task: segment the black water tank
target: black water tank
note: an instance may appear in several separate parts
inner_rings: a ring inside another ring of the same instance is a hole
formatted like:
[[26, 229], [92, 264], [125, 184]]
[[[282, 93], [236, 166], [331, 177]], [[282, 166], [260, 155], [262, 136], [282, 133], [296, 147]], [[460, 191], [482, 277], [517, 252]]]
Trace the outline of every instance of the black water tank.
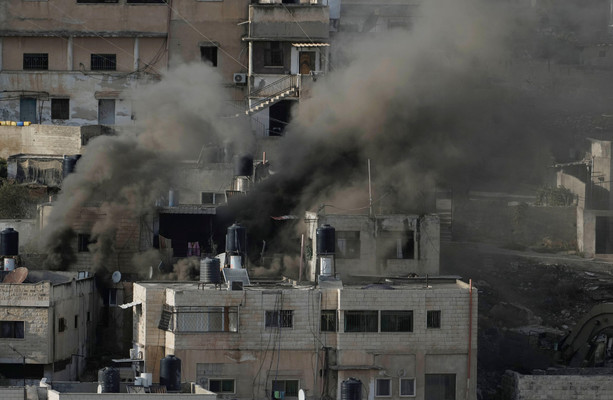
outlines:
[[181, 391], [181, 360], [173, 355], [169, 355], [160, 360], [160, 384], [165, 386], [168, 391]]
[[335, 254], [335, 228], [334, 228], [328, 224], [326, 224], [316, 229], [316, 251], [317, 255]]
[[217, 258], [205, 258], [200, 261], [200, 282], [206, 283], [221, 284], [220, 264], [220, 260]]
[[253, 172], [253, 156], [249, 155], [240, 155], [235, 157], [234, 166], [234, 176], [252, 176]]
[[341, 387], [341, 395], [340, 400], [361, 400], [362, 396], [362, 382], [358, 379], [351, 377], [342, 382]]
[[119, 393], [120, 389], [120, 375], [119, 370], [111, 367], [106, 367], [99, 370], [98, 375], [98, 382], [101, 388], [101, 393]]
[[246, 228], [237, 223], [227, 228], [226, 243], [226, 252], [231, 253], [238, 254], [246, 252], [247, 238], [246, 232]]
[[12, 228], [6, 228], [0, 232], [0, 256], [14, 256], [18, 255], [19, 241], [19, 233]]
[[71, 156], [64, 156], [63, 162], [62, 165], [62, 174], [63, 178], [65, 178], [71, 173], [73, 173], [76, 166], [77, 162], [81, 157], [81, 155], [73, 155]]

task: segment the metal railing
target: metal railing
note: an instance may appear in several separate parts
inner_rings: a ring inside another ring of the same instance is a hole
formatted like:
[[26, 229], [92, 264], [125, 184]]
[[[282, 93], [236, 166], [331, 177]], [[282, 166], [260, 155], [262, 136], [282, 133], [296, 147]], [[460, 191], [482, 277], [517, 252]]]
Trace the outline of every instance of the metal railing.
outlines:
[[298, 86], [298, 79], [299, 75], [287, 75], [263, 87], [251, 92], [250, 95], [251, 98], [258, 97], [273, 97], [291, 88], [294, 88]]

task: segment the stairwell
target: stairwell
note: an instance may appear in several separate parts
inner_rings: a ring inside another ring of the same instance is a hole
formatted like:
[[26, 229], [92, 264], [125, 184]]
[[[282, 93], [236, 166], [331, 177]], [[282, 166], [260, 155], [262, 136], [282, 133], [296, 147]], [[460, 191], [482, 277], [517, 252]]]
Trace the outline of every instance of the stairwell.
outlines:
[[249, 107], [245, 111], [245, 115], [251, 115], [284, 99], [291, 96], [299, 96], [299, 75], [288, 75], [284, 77], [250, 93], [251, 103]]

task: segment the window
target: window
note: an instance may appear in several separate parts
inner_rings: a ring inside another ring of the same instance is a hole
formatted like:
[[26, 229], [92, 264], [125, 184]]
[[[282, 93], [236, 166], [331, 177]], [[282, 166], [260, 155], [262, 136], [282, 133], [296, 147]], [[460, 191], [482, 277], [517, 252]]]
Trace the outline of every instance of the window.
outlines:
[[455, 400], [456, 396], [455, 391], [455, 384], [456, 378], [455, 374], [425, 374], [425, 400]]
[[381, 232], [377, 240], [377, 254], [378, 258], [387, 260], [392, 259], [415, 259], [415, 254], [414, 231], [407, 231], [405, 232]]
[[69, 99], [59, 98], [52, 98], [51, 101], [51, 119], [60, 119], [65, 120], [69, 119]]
[[64, 319], [63, 317], [58, 319], [58, 332], [62, 332], [66, 330], [66, 326], [65, 317]]
[[116, 306], [117, 304], [117, 289], [115, 288], [110, 288], [108, 291], [108, 305], [111, 306]]
[[297, 397], [299, 388], [299, 380], [273, 380], [272, 385], [273, 399], [281, 399], [285, 397]]
[[441, 326], [441, 311], [439, 310], [429, 310], [431, 311], [427, 311], [427, 328], [440, 328]]
[[282, 42], [266, 42], [265, 47], [265, 66], [283, 67], [284, 65]]
[[201, 193], [201, 204], [219, 204], [224, 203], [225, 199], [225, 195], [224, 193], [202, 192]]
[[91, 240], [91, 236], [88, 234], [79, 234], [77, 235], [78, 247], [78, 252], [89, 252], [89, 244], [93, 243]]
[[25, 321], [0, 321], [0, 338], [18, 338], [23, 339], [25, 331]]
[[415, 379], [413, 378], [400, 378], [400, 396], [406, 396], [411, 397], [416, 395], [415, 392]]
[[78, 327], [78, 315], [75, 315], [74, 318], [74, 328], [77, 329]]
[[23, 53], [23, 70], [48, 70], [48, 53]]
[[217, 52], [218, 48], [215, 46], [202, 46], [200, 47], [201, 59], [202, 61], [211, 64], [213, 67], [217, 67]]
[[413, 332], [413, 311], [381, 311], [381, 332]]
[[235, 394], [235, 381], [232, 379], [209, 379], [208, 384], [209, 382], [209, 390], [218, 394], [222, 393], [231, 394]]
[[360, 258], [360, 231], [336, 231], [336, 258], [347, 259], [355, 259]]
[[265, 318], [265, 326], [268, 327], [293, 328], [293, 310], [281, 310], [279, 311], [266, 311]]
[[91, 54], [91, 70], [116, 70], [116, 54]]
[[336, 310], [322, 310], [321, 313], [321, 328], [320, 328], [322, 332], [337, 332], [337, 314]]
[[380, 397], [390, 397], [391, 395], [391, 379], [376, 379], [376, 381], [375, 396]]
[[344, 311], [344, 332], [378, 332], [378, 311], [355, 311]]

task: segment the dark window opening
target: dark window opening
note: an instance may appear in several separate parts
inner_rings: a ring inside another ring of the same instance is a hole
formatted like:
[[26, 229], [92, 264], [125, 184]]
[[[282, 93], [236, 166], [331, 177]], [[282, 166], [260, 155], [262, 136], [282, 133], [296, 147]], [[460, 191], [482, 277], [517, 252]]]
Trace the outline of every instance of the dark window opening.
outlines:
[[218, 57], [217, 47], [215, 46], [201, 46], [200, 49], [201, 57], [201, 61], [209, 63], [214, 67], [217, 67]]
[[381, 311], [381, 332], [413, 332], [413, 311]]
[[58, 319], [58, 332], [64, 332], [66, 329], [66, 323], [65, 318], [62, 317]]
[[336, 231], [336, 258], [343, 259], [355, 259], [360, 258], [360, 231]]
[[116, 306], [117, 304], [117, 289], [115, 288], [110, 288], [108, 292], [109, 297], [108, 298], [108, 305], [111, 306]]
[[273, 399], [282, 399], [285, 397], [297, 397], [299, 388], [299, 380], [273, 380], [272, 385]]
[[91, 235], [87, 234], [79, 234], [77, 235], [78, 247], [78, 252], [89, 252], [89, 244], [94, 243], [91, 239]]
[[391, 379], [376, 379], [376, 385], [375, 396], [387, 397], [391, 396]]
[[416, 395], [415, 388], [415, 379], [413, 378], [401, 378], [400, 381], [400, 396], [414, 396]]
[[456, 378], [455, 374], [425, 374], [425, 400], [455, 400], [456, 396]]
[[59, 98], [55, 99], [51, 99], [51, 119], [60, 119], [65, 120], [69, 119], [69, 99], [62, 99]]
[[283, 47], [281, 42], [266, 42], [265, 53], [265, 66], [284, 67]]
[[431, 311], [427, 311], [427, 328], [440, 328], [441, 326], [441, 311], [439, 310], [433, 310]]
[[344, 332], [378, 332], [378, 311], [344, 311]]
[[407, 231], [405, 232], [381, 232], [377, 240], [377, 248], [378, 258], [383, 260], [398, 259], [415, 259], [415, 238], [414, 231]]
[[74, 328], [77, 329], [78, 327], [78, 315], [75, 315], [74, 318]]
[[288, 328], [293, 328], [293, 310], [281, 310], [279, 311], [266, 311], [265, 318], [265, 327]]
[[222, 393], [226, 393], [233, 394], [235, 391], [235, 381], [232, 379], [209, 379], [209, 390], [218, 394]]
[[23, 53], [23, 70], [48, 70], [48, 53]]
[[91, 54], [91, 70], [116, 70], [116, 54]]
[[337, 332], [337, 314], [336, 310], [321, 310], [321, 332]]
[[25, 335], [25, 321], [0, 321], [0, 338], [19, 338], [23, 339]]

